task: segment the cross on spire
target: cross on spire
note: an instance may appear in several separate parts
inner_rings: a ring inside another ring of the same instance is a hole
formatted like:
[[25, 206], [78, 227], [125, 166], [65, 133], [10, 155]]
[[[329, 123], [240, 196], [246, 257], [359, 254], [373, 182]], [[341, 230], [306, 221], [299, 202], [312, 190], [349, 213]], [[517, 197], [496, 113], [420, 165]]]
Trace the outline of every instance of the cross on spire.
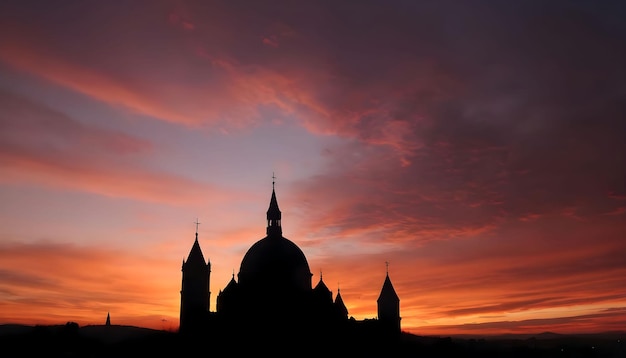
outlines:
[[389, 261], [385, 261], [386, 269], [386, 273], [388, 276]]
[[198, 225], [201, 223], [198, 221], [198, 217], [194, 223], [196, 224], [196, 237], [198, 234]]
[[272, 178], [272, 182], [273, 190], [275, 185], [275, 180], [276, 178], [274, 174], [274, 173], [273, 171]]

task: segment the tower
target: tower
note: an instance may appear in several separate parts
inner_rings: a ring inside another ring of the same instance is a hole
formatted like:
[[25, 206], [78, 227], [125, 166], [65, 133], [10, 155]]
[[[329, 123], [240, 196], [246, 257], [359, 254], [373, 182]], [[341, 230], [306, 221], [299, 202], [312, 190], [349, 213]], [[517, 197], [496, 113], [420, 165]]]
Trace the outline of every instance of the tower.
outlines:
[[210, 303], [210, 262], [206, 262], [198, 241], [198, 237], [197, 226], [200, 222], [196, 222], [196, 229], [195, 240], [187, 260], [183, 260], [182, 267], [182, 276], [180, 314], [180, 327], [180, 332], [199, 331], [205, 326], [209, 315]]
[[397, 295], [389, 277], [388, 268], [388, 262], [387, 264], [387, 270], [385, 279], [379, 296], [377, 300], [378, 319], [384, 331], [391, 334], [399, 334], [401, 331], [400, 321], [401, 319], [400, 315], [399, 296]]

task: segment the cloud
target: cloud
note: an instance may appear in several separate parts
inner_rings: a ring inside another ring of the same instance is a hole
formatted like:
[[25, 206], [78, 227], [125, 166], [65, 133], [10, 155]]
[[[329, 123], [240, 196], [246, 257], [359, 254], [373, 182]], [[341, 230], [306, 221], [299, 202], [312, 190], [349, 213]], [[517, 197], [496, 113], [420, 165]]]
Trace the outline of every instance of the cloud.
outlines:
[[565, 317], [523, 320], [515, 321], [497, 321], [481, 323], [470, 323], [457, 325], [441, 326], [430, 326], [416, 328], [427, 334], [469, 334], [473, 333], [485, 335], [511, 333], [526, 333], [530, 332], [537, 333], [544, 332], [573, 333], [602, 332], [619, 331], [626, 321], [623, 308], [619, 308], [595, 314], [577, 315]]
[[[163, 25], [159, 27], [158, 11], [146, 13], [143, 19], [128, 18], [126, 11], [108, 12], [130, 32], [113, 31], [94, 33], [87, 23], [104, 21], [98, 11], [89, 12], [90, 21], [74, 23], [73, 34], [79, 27], [82, 47], [66, 36], [68, 29], [63, 26], [53, 27], [64, 14], [54, 13], [32, 13], [49, 31], [44, 33], [8, 18], [3, 29], [17, 36], [3, 38], [0, 59], [16, 68], [36, 75], [57, 84], [133, 113], [191, 126], [209, 125], [229, 129], [251, 126], [259, 122], [267, 109], [277, 110], [275, 117], [295, 116], [306, 128], [317, 134], [333, 134], [361, 140], [374, 145], [391, 146], [404, 158], [418, 147], [403, 135], [414, 127], [411, 121], [395, 115], [396, 98], [384, 99], [378, 95], [410, 90], [403, 83], [397, 91], [388, 83], [379, 80], [363, 87], [362, 91], [352, 91], [341, 71], [337, 64], [320, 55], [329, 50], [323, 42], [312, 42], [314, 34], [308, 22], [303, 23], [304, 29], [291, 25], [287, 19], [269, 17], [266, 9], [262, 9], [247, 23], [242, 21], [246, 16], [231, 17], [226, 15], [240, 13], [242, 9], [216, 3], [213, 11], [206, 11], [204, 3], [190, 3], [184, 11], [176, 9], [162, 19]], [[254, 45], [249, 42], [261, 36], [275, 46], [281, 38], [289, 41], [290, 46], [278, 55], [280, 60], [267, 56], [257, 42], [257, 51], [242, 52], [237, 44]], [[194, 14], [194, 35], [183, 35], [171, 32], [167, 24], [181, 25], [190, 14]], [[393, 73], [394, 78], [402, 78], [410, 65], [421, 77], [431, 69], [402, 62]], [[159, 46], [150, 46], [154, 41], [145, 38], [139, 25], [147, 26], [159, 35]], [[112, 41], [119, 56], [102, 51]], [[301, 67], [304, 56], [318, 53], [305, 61], [318, 66]], [[432, 84], [432, 80], [418, 85], [422, 91]], [[255, 34], [253, 27], [258, 25], [261, 30]], [[312, 47], [303, 52], [303, 43]], [[32, 10], [11, 9], [27, 13]], [[79, 9], [70, 7], [68, 14]], [[153, 5], [158, 9], [166, 5], [160, 4]], [[173, 49], [164, 54], [162, 48]], [[339, 99], [343, 103], [332, 103]]]
[[[437, 332], [444, 332], [446, 328], [453, 330], [453, 322], [482, 322], [493, 316], [501, 316], [503, 320], [517, 320], [526, 317], [556, 317], [582, 311], [595, 312], [606, 307], [623, 307], [626, 301], [622, 288], [622, 279], [626, 265], [621, 253], [625, 249], [619, 230], [598, 231], [582, 222], [569, 228], [555, 227], [556, 236], [527, 228], [523, 232], [508, 231], [498, 228], [495, 235], [481, 235], [471, 238], [430, 241], [419, 245], [400, 241], [387, 245], [375, 240], [348, 247], [344, 236], [329, 237], [316, 241], [314, 248], [301, 243], [305, 254], [316, 253], [309, 261], [312, 271], [322, 270], [326, 284], [336, 293], [337, 283], [341, 288], [341, 292], [351, 315], [361, 318], [376, 317], [375, 301], [382, 285], [386, 261], [390, 261], [390, 277], [401, 299], [403, 327], [411, 327], [411, 332], [421, 332], [438, 321], [450, 325]], [[563, 324], [558, 330], [574, 331], [576, 326]], [[604, 319], [598, 319], [594, 323], [600, 328]], [[590, 237], [601, 237], [603, 241], [589, 240]]]
[[136, 160], [152, 153], [152, 144], [146, 140], [130, 136], [120, 132], [102, 129], [79, 122], [61, 113], [17, 95], [0, 92], [0, 104], [4, 110], [0, 115], [0, 126], [2, 130], [0, 141], [3, 182], [15, 184], [28, 183], [70, 190], [80, 190], [112, 197], [127, 197], [150, 202], [187, 204], [197, 202], [199, 193], [207, 194], [214, 190], [209, 185], [171, 174], [156, 171], [136, 165]]
[[75, 91], [115, 106], [120, 106], [134, 113], [141, 114], [170, 121], [183, 123], [189, 125], [197, 123], [197, 118], [181, 110], [172, 109], [165, 106], [156, 98], [147, 94], [139, 88], [135, 88], [132, 83], [126, 83], [109, 74], [104, 73], [69, 62], [52, 53], [46, 53], [46, 50], [36, 47], [37, 49], [19, 44], [10, 43], [3, 46], [2, 56], [3, 60], [22, 70], [35, 73], [48, 80]]
[[274, 48], [279, 47], [279, 43], [274, 35], [269, 37], [264, 37], [262, 40], [263, 44]]
[[[336, 133], [351, 133], [360, 140], [325, 151], [329, 164], [327, 172], [300, 183], [301, 200], [311, 208], [305, 215], [311, 219], [311, 230], [333, 226], [335, 236], [349, 235], [356, 228], [375, 230], [380, 240], [405, 238], [412, 241], [481, 236], [515, 220], [532, 221], [544, 217], [565, 216], [594, 222], [600, 214], [621, 212], [622, 203], [606, 197], [605, 192], [623, 192], [626, 173], [620, 163], [626, 148], [618, 133], [624, 132], [623, 107], [619, 102], [624, 76], [622, 63], [626, 54], [616, 41], [624, 36], [623, 28], [603, 27], [601, 22], [607, 14], [569, 5], [557, 12], [553, 5], [540, 5], [545, 12], [533, 12], [535, 5], [459, 6], [465, 10], [452, 14], [443, 7], [418, 5], [405, 10], [425, 21], [408, 20], [399, 13], [401, 5], [378, 9], [367, 3], [341, 25], [326, 21], [340, 39], [325, 42], [336, 56], [329, 67], [337, 74], [327, 97], [320, 101], [334, 122], [315, 121], [317, 127], [334, 128]], [[358, 36], [358, 21], [364, 18], [375, 19], [386, 16], [394, 19], [394, 26], [386, 30], [382, 21]], [[606, 224], [615, 227], [620, 225], [616, 220]], [[376, 32], [373, 39], [366, 35]]]
[[[13, 5], [0, 18], [2, 36], [0, 59], [8, 65], [133, 114], [187, 126], [243, 131], [264, 122], [279, 125], [291, 120], [317, 136], [332, 136], [341, 139], [321, 151], [327, 166], [318, 175], [295, 183], [293, 193], [301, 225], [291, 237], [313, 252], [332, 285], [339, 280], [351, 312], [368, 317], [374, 314], [382, 262], [390, 258], [398, 268], [393, 278], [410, 318], [402, 319], [412, 328], [459, 315], [466, 319], [535, 310], [590, 305], [624, 305], [619, 292], [625, 262], [616, 252], [623, 252], [626, 142], [621, 138], [626, 130], [623, 101], [626, 57], [621, 4], [472, 2], [393, 2], [384, 6], [365, 0], [358, 5], [337, 2], [295, 3], [281, 1], [249, 4], [188, 1], [183, 8], [159, 1], [148, 11], [127, 11], [114, 5], [73, 16], [80, 6], [56, 13]], [[84, 125], [40, 107], [36, 118], [20, 124], [5, 120], [3, 125], [16, 135], [1, 137], [5, 180], [40, 180], [48, 185], [75, 187], [108, 195], [186, 204], [215, 191], [200, 182], [135, 166], [135, 157], [149, 154], [153, 144], [137, 138]], [[535, 329], [540, 322], [564, 329], [580, 320], [549, 318], [554, 320], [493, 325]], [[37, 107], [18, 98], [12, 110], [23, 115], [21, 107]], [[100, 152], [111, 150], [125, 160], [121, 164]], [[20, 23], [6, 14], [26, 15], [34, 21]], [[354, 266], [363, 269], [363, 277], [353, 278]], [[108, 31], [92, 24], [119, 24]], [[75, 136], [94, 144], [94, 152]], [[10, 139], [20, 136], [28, 145]]]
[[3, 130], [1, 138], [5, 146], [11, 145], [16, 146], [21, 143], [25, 146], [39, 146], [42, 150], [59, 149], [64, 150], [68, 149], [73, 150], [80, 148], [81, 153], [89, 151], [96, 153], [103, 152], [121, 156], [152, 152], [153, 144], [146, 140], [128, 135], [124, 133], [98, 128], [82, 123], [44, 105], [37, 103], [22, 96], [4, 91], [0, 91], [0, 105], [4, 110], [0, 118], [0, 125]]
[[149, 256], [98, 247], [54, 243], [50, 242], [13, 243], [5, 239], [0, 247], [0, 274], [1, 279], [0, 289], [5, 297], [1, 303], [4, 322], [21, 323], [60, 324], [72, 319], [82, 325], [103, 323], [108, 310], [120, 322], [161, 329], [161, 321], [145, 322], [143, 316], [176, 317], [177, 308], [176, 291], [178, 261], [164, 264], [162, 256], [157, 259]]

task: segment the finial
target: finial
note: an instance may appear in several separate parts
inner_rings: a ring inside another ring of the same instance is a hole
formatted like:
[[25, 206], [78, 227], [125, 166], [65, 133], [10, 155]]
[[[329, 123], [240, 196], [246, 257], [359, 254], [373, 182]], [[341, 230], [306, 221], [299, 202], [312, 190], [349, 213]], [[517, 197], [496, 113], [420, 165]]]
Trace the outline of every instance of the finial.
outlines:
[[322, 281], [323, 276], [322, 275], [322, 271], [320, 268], [320, 281]]
[[276, 178], [273, 171], [272, 178], [272, 185], [274, 191], [275, 181]]
[[389, 261], [385, 261], [386, 269], [386, 273], [388, 276]]
[[234, 268], [232, 270], [232, 277], [234, 280], [235, 275]]
[[196, 224], [196, 238], [198, 234], [198, 225], [201, 223], [198, 221], [198, 217], [194, 223]]

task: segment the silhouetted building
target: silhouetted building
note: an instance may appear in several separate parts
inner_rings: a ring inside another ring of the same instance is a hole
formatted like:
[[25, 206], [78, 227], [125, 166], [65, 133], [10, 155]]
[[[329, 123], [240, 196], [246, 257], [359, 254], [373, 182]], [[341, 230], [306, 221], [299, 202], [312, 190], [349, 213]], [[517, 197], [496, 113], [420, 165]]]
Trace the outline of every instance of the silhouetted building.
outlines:
[[302, 334], [317, 334], [353, 328], [386, 335], [400, 333], [400, 323], [399, 300], [387, 273], [378, 302], [378, 320], [371, 320], [360, 326], [358, 321], [348, 318], [348, 311], [339, 291], [333, 301], [332, 293], [323, 281], [321, 273], [319, 282], [312, 288], [312, 275], [305, 255], [296, 244], [283, 236], [281, 222], [281, 213], [273, 187], [267, 214], [266, 236], [254, 243], [243, 257], [236, 280], [234, 274], [224, 289], [219, 292], [216, 301], [216, 312], [210, 312], [209, 302], [210, 262], [206, 262], [199, 246], [197, 228], [195, 240], [187, 260], [183, 261], [180, 318], [180, 332], [200, 332], [210, 329], [223, 333], [230, 331], [240, 333], [242, 329], [257, 332], [267, 332], [268, 323], [272, 323], [271, 335], [283, 335], [295, 332]]
[[110, 314], [108, 311], [106, 320], [105, 324], [106, 326], [110, 326], [111, 325], [110, 318]]
[[188, 257], [182, 264], [182, 283], [181, 294], [180, 317], [180, 326], [179, 330], [183, 332], [188, 330], [193, 331], [201, 329], [206, 325], [206, 321], [210, 310], [210, 293], [209, 289], [210, 279], [210, 262], [206, 263], [198, 241], [198, 233], [196, 229], [196, 238]]
[[395, 291], [387, 272], [385, 280], [379, 296], [377, 302], [378, 319], [381, 325], [385, 326], [385, 331], [390, 332], [400, 332], [400, 322], [401, 318], [400, 315], [399, 298]]

